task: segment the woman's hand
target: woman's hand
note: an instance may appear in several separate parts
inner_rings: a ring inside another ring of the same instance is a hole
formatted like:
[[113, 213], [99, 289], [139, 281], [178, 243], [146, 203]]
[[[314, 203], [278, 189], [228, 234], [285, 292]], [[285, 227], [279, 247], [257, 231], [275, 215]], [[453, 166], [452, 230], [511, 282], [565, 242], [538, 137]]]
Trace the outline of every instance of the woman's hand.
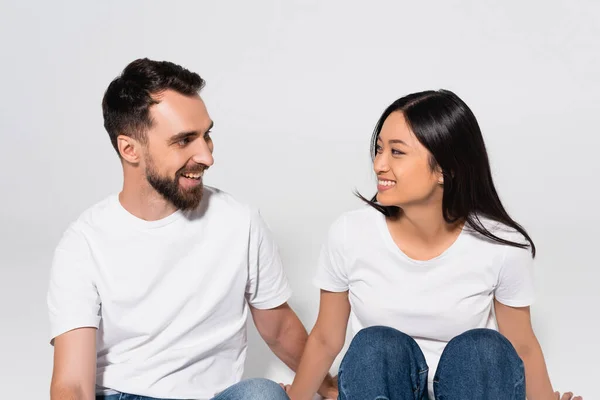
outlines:
[[282, 387], [282, 389], [284, 389], [287, 394], [289, 392], [289, 388], [291, 388], [291, 386], [292, 385], [288, 384], [279, 383], [280, 387]]
[[572, 397], [574, 396], [572, 392], [567, 392], [562, 395], [562, 398], [559, 392], [555, 392], [555, 399], [558, 400], [582, 400], [584, 399], [580, 396]]
[[[337, 385], [338, 383], [338, 379], [336, 375], [331, 381], [329, 386], [323, 390], [318, 393], [323, 397], [324, 400], [338, 400], [338, 389]], [[292, 385], [286, 384], [280, 383], [280, 385], [288, 394]]]
[[332, 378], [328, 378], [326, 384], [324, 383], [321, 388], [318, 392], [325, 400], [338, 400], [338, 379], [337, 375]]

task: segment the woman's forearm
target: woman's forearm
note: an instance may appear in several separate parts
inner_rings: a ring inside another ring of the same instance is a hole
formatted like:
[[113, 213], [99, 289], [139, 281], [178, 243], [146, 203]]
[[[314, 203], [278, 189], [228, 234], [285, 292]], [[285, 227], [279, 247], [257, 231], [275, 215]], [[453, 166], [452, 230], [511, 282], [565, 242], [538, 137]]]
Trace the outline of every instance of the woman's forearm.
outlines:
[[536, 339], [535, 342], [529, 345], [525, 348], [519, 351], [519, 355], [523, 361], [525, 369], [526, 388], [527, 400], [549, 400], [554, 399], [554, 391], [552, 387], [541, 347]]
[[318, 333], [313, 332], [309, 337], [298, 369], [294, 380], [288, 394], [291, 400], [311, 400], [319, 388], [328, 373], [335, 358], [341, 349], [334, 348], [319, 337]]

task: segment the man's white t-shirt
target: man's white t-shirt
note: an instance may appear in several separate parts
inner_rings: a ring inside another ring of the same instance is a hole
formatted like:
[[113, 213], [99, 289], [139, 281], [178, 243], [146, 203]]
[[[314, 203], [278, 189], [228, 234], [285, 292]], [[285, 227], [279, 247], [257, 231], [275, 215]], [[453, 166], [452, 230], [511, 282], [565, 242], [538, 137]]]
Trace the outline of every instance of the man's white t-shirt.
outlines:
[[246, 323], [250, 304], [257, 309], [268, 309], [281, 305], [289, 299], [291, 291], [284, 274], [278, 249], [267, 227], [257, 211], [239, 203], [226, 193], [206, 186], [203, 199], [197, 210], [189, 212], [178, 211], [161, 220], [147, 221], [135, 217], [122, 207], [116, 194], [86, 210], [66, 231], [55, 251], [48, 293], [51, 338], [79, 327], [97, 327], [97, 391], [108, 393], [114, 390], [152, 397], [171, 398], [208, 399], [241, 379], [246, 355]]
[[[441, 255], [431, 260], [420, 261], [409, 258], [395, 243], [389, 231], [383, 214], [371, 207], [344, 213], [331, 226], [326, 244], [322, 248], [314, 283], [321, 289], [334, 292], [348, 291], [351, 310], [349, 323], [352, 337], [363, 328], [378, 325], [388, 326], [399, 330], [412, 337], [419, 345], [429, 366], [428, 385], [430, 398], [433, 398], [433, 380], [440, 357], [447, 343], [454, 337], [474, 328], [498, 329], [492, 312], [494, 297], [502, 304], [515, 307], [530, 306], [534, 297], [532, 256], [530, 250], [496, 243], [465, 227], [455, 242]], [[480, 218], [481, 222], [497, 236], [520, 243], [526, 243], [522, 235], [498, 223]]]

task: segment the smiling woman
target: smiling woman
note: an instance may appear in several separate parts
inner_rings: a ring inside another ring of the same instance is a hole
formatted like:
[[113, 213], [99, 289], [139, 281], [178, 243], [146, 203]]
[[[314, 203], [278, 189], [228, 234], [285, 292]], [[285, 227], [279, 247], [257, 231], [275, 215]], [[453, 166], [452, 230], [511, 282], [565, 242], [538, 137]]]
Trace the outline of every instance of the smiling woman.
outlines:
[[[343, 346], [347, 324], [351, 321], [353, 338], [340, 366], [338, 384], [341, 400], [385, 398], [446, 399], [550, 399], [555, 398], [541, 349], [532, 328], [529, 309], [534, 297], [532, 263], [535, 253], [535, 245], [525, 229], [511, 218], [503, 206], [495, 189], [483, 137], [475, 117], [467, 105], [453, 92], [441, 90], [416, 93], [398, 99], [385, 110], [376, 125], [371, 142], [373, 167], [378, 179], [376, 196], [369, 200], [357, 194], [371, 206], [343, 214], [331, 227], [320, 257], [315, 283], [321, 290], [319, 315], [308, 341], [299, 370], [289, 391], [292, 400], [310, 399]], [[565, 394], [562, 399], [572, 399], [572, 394]]]
[[[444, 220], [449, 223], [465, 221], [474, 229], [491, 240], [524, 248], [529, 246], [535, 257], [535, 245], [525, 230], [509, 216], [500, 200], [493, 182], [487, 151], [479, 125], [472, 111], [460, 98], [450, 91], [441, 90], [415, 93], [397, 100], [386, 109], [377, 123], [371, 142], [371, 152], [379, 182], [377, 194], [367, 202], [387, 216], [397, 217], [403, 208], [414, 203], [441, 202]], [[506, 240], [489, 231], [479, 220], [479, 216], [486, 216], [515, 230], [524, 236], [528, 244]]]

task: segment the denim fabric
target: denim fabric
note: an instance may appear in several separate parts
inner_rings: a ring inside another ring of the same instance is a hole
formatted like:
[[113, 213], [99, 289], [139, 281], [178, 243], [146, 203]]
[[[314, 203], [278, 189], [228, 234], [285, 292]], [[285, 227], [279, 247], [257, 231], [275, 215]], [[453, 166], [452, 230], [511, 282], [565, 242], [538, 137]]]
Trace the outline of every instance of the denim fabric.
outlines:
[[[339, 400], [429, 400], [427, 388], [428, 367], [422, 352], [417, 343], [408, 335], [389, 327], [376, 326], [363, 329], [355, 336], [340, 366], [338, 381], [339, 389]], [[433, 382], [436, 400], [525, 400], [525, 377], [523, 364], [510, 342], [498, 332], [488, 329], [474, 329], [460, 335], [450, 341], [442, 354]]]
[[[284, 390], [275, 382], [265, 379], [257, 379], [248, 379], [240, 382], [228, 388], [213, 398], [213, 400], [289, 400]], [[171, 399], [163, 399], [141, 396], [133, 394], [121, 393], [109, 395], [97, 395], [95, 400], [173, 400]]]

